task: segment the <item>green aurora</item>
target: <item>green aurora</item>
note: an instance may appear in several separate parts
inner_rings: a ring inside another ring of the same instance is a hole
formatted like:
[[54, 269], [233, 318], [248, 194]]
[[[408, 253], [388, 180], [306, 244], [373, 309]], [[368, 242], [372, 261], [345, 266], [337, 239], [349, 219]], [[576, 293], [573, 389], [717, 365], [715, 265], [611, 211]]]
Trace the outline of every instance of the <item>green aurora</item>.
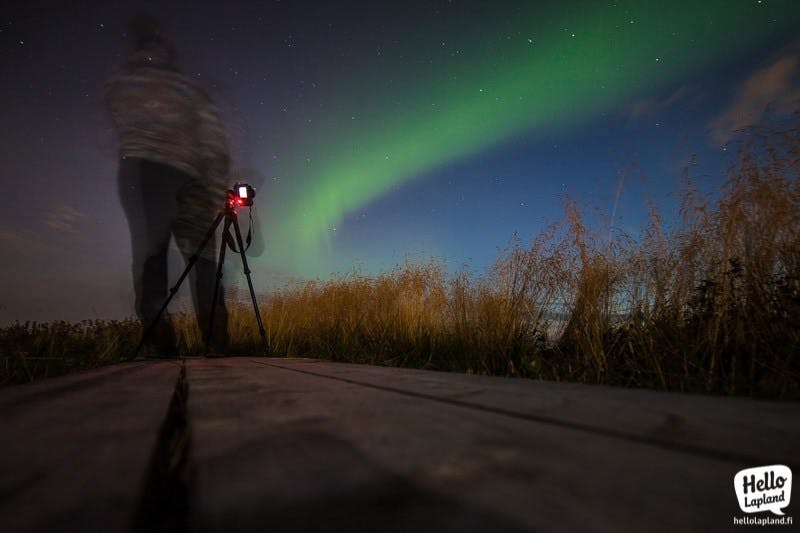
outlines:
[[[395, 63], [384, 61], [366, 65], [328, 98], [332, 105], [314, 115], [314, 127], [297, 151], [310, 156], [291, 168], [295, 185], [277, 193], [281, 200], [265, 229], [268, 251], [264, 259], [273, 266], [302, 275], [320, 275], [332, 251], [331, 234], [343, 219], [402, 184], [444, 164], [491, 148], [518, 134], [563, 133], [629, 100], [675, 85], [780, 34], [797, 24], [800, 14], [796, 1], [729, 1], [585, 2], [578, 7], [542, 9], [526, 8], [510, 13], [497, 13], [496, 21], [476, 20], [466, 28], [445, 28], [440, 49], [430, 52], [430, 40], [416, 44], [415, 53], [436, 61]], [[460, 42], [457, 51], [449, 42]]]

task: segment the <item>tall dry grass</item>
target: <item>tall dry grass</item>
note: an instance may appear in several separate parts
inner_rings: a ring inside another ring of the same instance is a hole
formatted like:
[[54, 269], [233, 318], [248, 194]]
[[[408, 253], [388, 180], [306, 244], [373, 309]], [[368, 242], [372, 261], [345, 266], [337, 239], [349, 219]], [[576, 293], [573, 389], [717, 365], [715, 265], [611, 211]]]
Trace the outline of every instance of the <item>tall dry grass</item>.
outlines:
[[87, 320], [77, 323], [61, 321], [46, 323], [26, 322], [0, 328], [0, 385], [29, 381], [97, 367], [117, 362], [136, 345], [142, 329], [137, 321], [132, 319], [119, 321]]
[[738, 143], [736, 161], [728, 171], [722, 188], [705, 195], [695, 186], [688, 168], [683, 179], [682, 222], [667, 232], [656, 210], [651, 208], [650, 223], [638, 239], [620, 239], [601, 247], [597, 239], [589, 239], [575, 205], [566, 205], [573, 239], [572, 257], [578, 260], [564, 275], [571, 277], [570, 319], [554, 350], [548, 356], [550, 377], [674, 390], [795, 398], [799, 397], [800, 367], [800, 188], [798, 176], [800, 161], [800, 135], [796, 127], [751, 129]]
[[[718, 190], [702, 192], [694, 183], [690, 166], [683, 175], [681, 221], [666, 226], [656, 208], [650, 205], [650, 221], [638, 236], [589, 227], [582, 206], [565, 198], [564, 217], [527, 245], [515, 236], [490, 270], [480, 277], [461, 272], [450, 276], [440, 263], [407, 264], [374, 277], [355, 272], [331, 279], [304, 282], [258, 297], [271, 356], [307, 356], [333, 360], [672, 390], [795, 399], [800, 398], [800, 189], [800, 134], [796, 127], [752, 129], [737, 147], [737, 157]], [[104, 353], [79, 365], [107, 361], [131, 348], [142, 328], [132, 321], [69, 330], [70, 325], [16, 326], [0, 330], [0, 347], [16, 364], [41, 354]], [[263, 350], [249, 299], [231, 303], [229, 328], [233, 352], [255, 354]], [[174, 314], [181, 354], [200, 354], [203, 349], [198, 329], [188, 314]], [[3, 380], [27, 378], [32, 372], [10, 375], [7, 367]]]
[[682, 225], [665, 235], [655, 214], [640, 246], [624, 252], [624, 268], [619, 269], [627, 295], [628, 319], [614, 332], [615, 354], [621, 361], [635, 361], [638, 354], [648, 354], [653, 362], [640, 370], [643, 383], [656, 383], [663, 389], [698, 390], [751, 395], [797, 396], [800, 378], [797, 358], [800, 345], [800, 188], [798, 177], [800, 159], [800, 135], [794, 127], [782, 129], [752, 129], [737, 146], [738, 155], [716, 200], [699, 192], [687, 174], [683, 190]]

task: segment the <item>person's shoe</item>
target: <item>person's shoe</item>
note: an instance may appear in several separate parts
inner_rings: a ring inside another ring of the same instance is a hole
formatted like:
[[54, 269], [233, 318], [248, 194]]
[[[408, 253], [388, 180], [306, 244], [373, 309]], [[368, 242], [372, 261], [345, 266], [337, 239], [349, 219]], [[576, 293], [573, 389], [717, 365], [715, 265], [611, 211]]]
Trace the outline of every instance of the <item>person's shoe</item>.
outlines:
[[231, 355], [231, 347], [228, 339], [226, 336], [222, 338], [213, 338], [206, 347], [206, 357], [226, 357]]

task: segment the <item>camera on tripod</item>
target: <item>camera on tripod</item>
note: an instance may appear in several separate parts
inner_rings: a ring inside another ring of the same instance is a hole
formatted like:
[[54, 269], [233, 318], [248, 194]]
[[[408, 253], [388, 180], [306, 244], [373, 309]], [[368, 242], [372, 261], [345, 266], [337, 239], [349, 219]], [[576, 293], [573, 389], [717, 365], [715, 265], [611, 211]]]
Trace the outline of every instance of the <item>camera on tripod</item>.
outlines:
[[[186, 267], [176, 283], [170, 290], [166, 300], [150, 324], [146, 327], [134, 353], [138, 352], [164, 312], [183, 281], [199, 258], [200, 254], [215, 234], [219, 224], [224, 222], [220, 243], [220, 247], [215, 284], [205, 341], [205, 346], [209, 346], [214, 323], [214, 311], [219, 300], [220, 288], [226, 251], [229, 247], [234, 252], [240, 255], [263, 345], [265, 354], [269, 353], [266, 334], [260, 314], [245, 252], [251, 243], [251, 234], [252, 224], [248, 232], [246, 241], [247, 247], [243, 241], [238, 222], [236, 207], [252, 207], [256, 189], [249, 184], [237, 182], [227, 193], [227, 201], [211, 225], [195, 253], [188, 259]], [[234, 236], [229, 232], [232, 227], [234, 231]]]
[[256, 191], [253, 187], [248, 184], [241, 184], [237, 182], [228, 193], [228, 198], [230, 207], [241, 206], [249, 207], [253, 205], [253, 201]]

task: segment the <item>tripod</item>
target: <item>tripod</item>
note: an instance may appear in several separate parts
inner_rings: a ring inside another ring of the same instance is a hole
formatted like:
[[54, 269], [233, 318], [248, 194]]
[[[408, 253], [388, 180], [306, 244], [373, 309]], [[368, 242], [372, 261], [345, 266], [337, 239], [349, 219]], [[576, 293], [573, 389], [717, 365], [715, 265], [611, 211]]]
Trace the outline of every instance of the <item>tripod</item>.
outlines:
[[[246, 257], [236, 211], [237, 198], [233, 191], [229, 189], [225, 206], [217, 216], [193, 255], [189, 259], [187, 265], [174, 286], [170, 288], [168, 297], [154, 318], [145, 330], [135, 352], [136, 355], [140, 350], [156, 325], [172, 299], [196, 262], [209, 241], [214, 235], [219, 224], [224, 220], [224, 224], [221, 239], [216, 278], [207, 330], [204, 342], [207, 350], [210, 344], [214, 321], [214, 316], [218, 300], [226, 251], [228, 247], [241, 255], [243, 270], [247, 280], [250, 294], [262, 341], [265, 355], [269, 354], [265, 331], [259, 310], [251, 278], [251, 273]], [[234, 246], [230, 230], [233, 225], [238, 251]], [[252, 199], [249, 204], [242, 204], [240, 199], [240, 205], [252, 205]]]

